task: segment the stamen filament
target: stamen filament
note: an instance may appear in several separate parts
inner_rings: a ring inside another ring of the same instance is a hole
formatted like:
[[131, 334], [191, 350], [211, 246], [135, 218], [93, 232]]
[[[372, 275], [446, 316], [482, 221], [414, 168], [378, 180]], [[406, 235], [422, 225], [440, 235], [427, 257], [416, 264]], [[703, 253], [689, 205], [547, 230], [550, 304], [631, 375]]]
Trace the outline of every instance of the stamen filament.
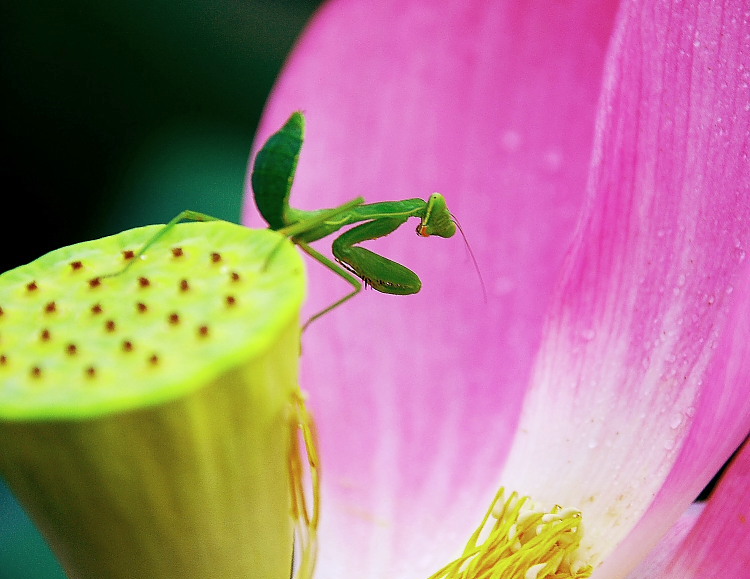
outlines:
[[[316, 441], [317, 437], [313, 418], [307, 409], [302, 393], [295, 393], [293, 414], [290, 419], [291, 441], [289, 456], [289, 467], [292, 515], [295, 522], [295, 555], [299, 552], [300, 560], [295, 579], [312, 579], [317, 553], [317, 531], [320, 508], [320, 472]], [[312, 512], [309, 510], [304, 481], [305, 469], [302, 462], [306, 458], [312, 495]], [[299, 439], [300, 433], [304, 444], [304, 458]]]
[[529, 497], [521, 497], [514, 492], [505, 498], [505, 490], [501, 488], [476, 531], [472, 534], [461, 556], [428, 579], [582, 579], [590, 577], [593, 572], [592, 566], [578, 559], [577, 554], [583, 534], [582, 516], [579, 510], [557, 506], [549, 511], [541, 510], [532, 503]]

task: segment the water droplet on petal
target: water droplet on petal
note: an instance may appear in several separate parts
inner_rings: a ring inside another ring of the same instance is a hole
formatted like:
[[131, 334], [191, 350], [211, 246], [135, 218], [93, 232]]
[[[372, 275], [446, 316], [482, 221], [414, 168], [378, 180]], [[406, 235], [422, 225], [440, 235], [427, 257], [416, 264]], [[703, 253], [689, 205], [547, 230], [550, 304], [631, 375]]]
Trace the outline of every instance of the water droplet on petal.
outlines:
[[590, 341], [595, 337], [596, 333], [593, 329], [586, 329], [581, 332], [581, 337], [586, 341]]

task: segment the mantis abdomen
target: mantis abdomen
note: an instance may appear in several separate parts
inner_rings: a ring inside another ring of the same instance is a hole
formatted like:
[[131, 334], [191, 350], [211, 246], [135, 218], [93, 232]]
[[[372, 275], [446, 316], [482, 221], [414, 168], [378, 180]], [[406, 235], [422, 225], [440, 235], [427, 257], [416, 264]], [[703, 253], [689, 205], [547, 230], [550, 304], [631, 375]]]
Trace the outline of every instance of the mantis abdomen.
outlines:
[[286, 218], [285, 212], [289, 205], [289, 198], [303, 141], [305, 126], [304, 116], [296, 111], [278, 132], [272, 135], [256, 156], [251, 176], [251, 183], [257, 208], [271, 229], [278, 230], [290, 224]]

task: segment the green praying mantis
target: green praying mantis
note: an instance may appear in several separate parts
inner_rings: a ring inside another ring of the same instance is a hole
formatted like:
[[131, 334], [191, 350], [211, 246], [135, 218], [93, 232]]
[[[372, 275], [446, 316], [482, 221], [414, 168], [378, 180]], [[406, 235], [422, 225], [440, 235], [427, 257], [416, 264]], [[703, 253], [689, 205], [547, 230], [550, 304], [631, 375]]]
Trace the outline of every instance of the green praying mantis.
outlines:
[[[407, 295], [420, 292], [421, 280], [411, 269], [360, 246], [360, 243], [389, 235], [412, 217], [421, 219], [415, 231], [419, 237], [437, 236], [449, 239], [457, 232], [457, 223], [448, 209], [445, 198], [440, 193], [433, 193], [426, 201], [419, 198], [366, 204], [361, 196], [336, 208], [308, 211], [290, 207], [289, 199], [304, 138], [305, 118], [301, 112], [294, 112], [279, 131], [272, 135], [256, 155], [251, 176], [251, 183], [257, 208], [271, 229], [282, 233], [309, 255], [348, 282], [354, 288], [351, 292], [308, 319], [302, 327], [303, 331], [313, 322], [346, 302], [368, 286], [382, 293], [398, 295]], [[136, 256], [139, 257], [173, 226], [182, 220], [205, 221], [217, 220], [211, 216], [188, 210], [180, 213], [142, 247]], [[331, 244], [335, 262], [313, 248], [309, 244], [340, 231], [343, 227], [358, 224], [335, 238]], [[472, 253], [472, 259], [478, 272], [476, 261]]]
[[[421, 288], [421, 280], [413, 271], [398, 263], [358, 245], [363, 242], [386, 236], [395, 231], [412, 216], [421, 219], [416, 231], [420, 237], [436, 236], [450, 238], [455, 234], [457, 227], [443, 196], [438, 193], [432, 194], [427, 201], [418, 198], [366, 204], [363, 198], [359, 198], [338, 208], [312, 211], [299, 210], [290, 206], [289, 199], [304, 138], [305, 118], [301, 112], [295, 112], [278, 132], [272, 135], [257, 154], [252, 171], [251, 180], [256, 206], [269, 227], [286, 235], [305, 252], [351, 284], [353, 291], [310, 318], [302, 328], [341, 305], [361, 291], [363, 284], [383, 293], [398, 295], [416, 294]], [[308, 244], [337, 232], [346, 226], [358, 224], [333, 240], [332, 248], [336, 263], [314, 249]]]

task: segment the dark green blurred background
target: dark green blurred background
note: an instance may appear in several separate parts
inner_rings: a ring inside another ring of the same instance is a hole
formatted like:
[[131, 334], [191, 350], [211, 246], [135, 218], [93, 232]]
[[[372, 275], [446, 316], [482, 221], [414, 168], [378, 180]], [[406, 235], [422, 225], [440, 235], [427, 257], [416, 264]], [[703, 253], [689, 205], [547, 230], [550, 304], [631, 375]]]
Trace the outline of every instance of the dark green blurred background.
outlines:
[[[136, 226], [166, 221], [184, 209], [193, 209], [236, 222], [239, 216], [244, 175], [253, 136], [264, 102], [291, 46], [320, 1], [158, 0], [4, 0], [0, 14], [0, 68], [4, 145], [2, 160], [3, 204], [1, 271], [23, 264], [53, 249]], [[65, 577], [32, 525], [0, 482], [0, 579], [43, 579]]]

